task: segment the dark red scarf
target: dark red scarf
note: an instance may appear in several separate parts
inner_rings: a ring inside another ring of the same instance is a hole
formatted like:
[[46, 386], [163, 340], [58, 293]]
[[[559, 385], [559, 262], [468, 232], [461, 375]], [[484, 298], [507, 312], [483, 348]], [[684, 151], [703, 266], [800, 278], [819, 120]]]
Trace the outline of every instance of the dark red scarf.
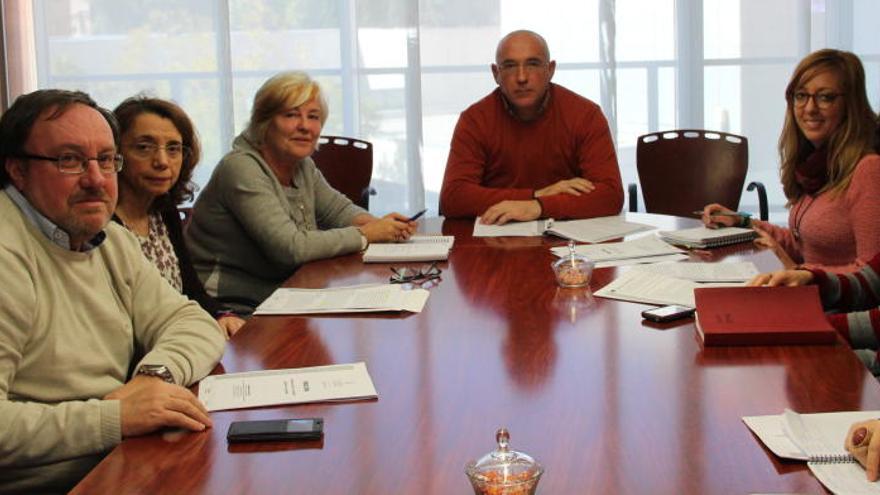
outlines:
[[795, 180], [799, 184], [806, 194], [813, 195], [823, 187], [828, 181], [827, 151], [827, 147], [824, 146], [809, 153], [804, 160], [798, 163], [795, 168]]

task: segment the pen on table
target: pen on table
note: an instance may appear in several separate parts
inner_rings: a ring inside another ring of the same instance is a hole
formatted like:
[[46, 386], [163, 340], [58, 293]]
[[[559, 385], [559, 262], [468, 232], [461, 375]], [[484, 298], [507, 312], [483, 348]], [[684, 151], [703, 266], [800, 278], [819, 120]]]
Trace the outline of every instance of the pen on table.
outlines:
[[411, 222], [416, 220], [426, 213], [428, 209], [423, 209], [407, 219], [407, 221]]

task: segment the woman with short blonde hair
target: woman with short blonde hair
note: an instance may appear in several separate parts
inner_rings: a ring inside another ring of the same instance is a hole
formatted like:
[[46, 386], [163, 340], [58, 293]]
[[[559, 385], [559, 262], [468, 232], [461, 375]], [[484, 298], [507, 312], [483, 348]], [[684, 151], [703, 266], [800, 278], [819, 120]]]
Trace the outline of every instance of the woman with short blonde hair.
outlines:
[[253, 308], [267, 297], [301, 265], [310, 261], [352, 253], [364, 249], [371, 242], [391, 242], [405, 240], [414, 232], [415, 224], [399, 213], [392, 213], [378, 219], [355, 204], [327, 183], [311, 158], [328, 115], [327, 106], [318, 83], [302, 72], [283, 72], [267, 80], [256, 93], [249, 125], [233, 142], [233, 149], [222, 159], [196, 202], [186, 237], [198, 273], [209, 293], [243, 311]]

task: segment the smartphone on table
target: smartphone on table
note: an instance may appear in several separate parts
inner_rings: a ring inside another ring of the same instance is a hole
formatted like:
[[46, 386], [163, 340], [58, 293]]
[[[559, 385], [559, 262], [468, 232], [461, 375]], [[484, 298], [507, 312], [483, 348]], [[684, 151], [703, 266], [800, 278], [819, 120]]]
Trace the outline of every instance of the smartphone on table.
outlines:
[[227, 439], [229, 443], [275, 441], [319, 440], [323, 434], [323, 418], [302, 418], [300, 419], [264, 420], [254, 421], [244, 421], [232, 422], [227, 433]]
[[643, 318], [653, 322], [666, 322], [688, 317], [692, 316], [696, 310], [690, 307], [678, 305], [669, 305], [661, 307], [646, 310], [641, 313]]

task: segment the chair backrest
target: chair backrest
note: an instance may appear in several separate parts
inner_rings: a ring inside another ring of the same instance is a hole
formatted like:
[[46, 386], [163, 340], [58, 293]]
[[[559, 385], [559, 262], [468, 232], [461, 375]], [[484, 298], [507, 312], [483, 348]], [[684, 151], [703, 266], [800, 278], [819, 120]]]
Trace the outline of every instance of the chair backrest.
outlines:
[[370, 142], [351, 138], [334, 136], [321, 136], [319, 140], [319, 147], [312, 157], [320, 171], [331, 186], [344, 194], [356, 204], [367, 210], [369, 206], [370, 186], [373, 166], [373, 148]]
[[644, 199], [646, 212], [684, 216], [692, 216], [692, 212], [712, 203], [719, 203], [733, 209], [738, 209], [748, 167], [748, 142], [745, 137], [721, 132], [698, 130], [673, 130], [642, 135], [638, 139], [636, 155], [638, 173]]

